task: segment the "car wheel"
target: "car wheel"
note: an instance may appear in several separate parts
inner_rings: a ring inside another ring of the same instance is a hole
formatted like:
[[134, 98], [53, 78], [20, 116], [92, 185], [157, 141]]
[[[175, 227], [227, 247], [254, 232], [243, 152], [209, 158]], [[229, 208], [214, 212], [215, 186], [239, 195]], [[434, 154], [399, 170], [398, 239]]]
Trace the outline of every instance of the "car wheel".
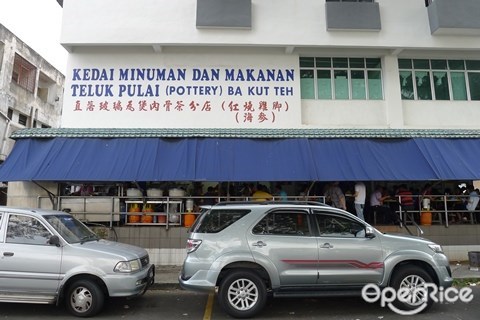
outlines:
[[254, 272], [246, 270], [234, 271], [228, 274], [222, 281], [219, 287], [219, 302], [224, 311], [231, 316], [237, 318], [247, 318], [252, 317], [260, 312], [264, 307], [266, 302], [267, 296], [266, 286], [263, 280]]
[[[392, 277], [391, 285], [395, 290], [397, 294], [397, 298], [393, 303], [394, 306], [403, 311], [419, 310], [420, 313], [427, 310], [432, 306], [433, 302], [429, 295], [432, 289], [426, 287], [426, 283], [433, 283], [432, 277], [424, 270], [416, 266], [406, 266], [395, 272]], [[399, 299], [399, 295], [400, 289], [405, 294], [403, 298]]]
[[94, 282], [90, 280], [78, 280], [68, 287], [66, 299], [66, 309], [73, 315], [79, 317], [89, 317], [98, 313], [103, 307], [105, 297], [100, 287]]

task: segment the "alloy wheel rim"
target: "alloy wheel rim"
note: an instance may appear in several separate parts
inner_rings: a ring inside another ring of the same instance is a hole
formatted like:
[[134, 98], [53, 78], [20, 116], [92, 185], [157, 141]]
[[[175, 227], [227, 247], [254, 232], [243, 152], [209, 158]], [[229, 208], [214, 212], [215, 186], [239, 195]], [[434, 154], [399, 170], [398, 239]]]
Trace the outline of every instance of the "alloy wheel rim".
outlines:
[[402, 280], [400, 285], [400, 289], [405, 290], [407, 293], [403, 296], [404, 302], [410, 305], [414, 306], [418, 306], [423, 304], [427, 301], [428, 297], [428, 290], [426, 287], [426, 281], [421, 277], [417, 275], [411, 275]]
[[258, 289], [254, 282], [248, 279], [238, 279], [232, 283], [228, 289], [228, 300], [231, 306], [240, 311], [245, 311], [250, 309], [257, 303], [259, 296]]

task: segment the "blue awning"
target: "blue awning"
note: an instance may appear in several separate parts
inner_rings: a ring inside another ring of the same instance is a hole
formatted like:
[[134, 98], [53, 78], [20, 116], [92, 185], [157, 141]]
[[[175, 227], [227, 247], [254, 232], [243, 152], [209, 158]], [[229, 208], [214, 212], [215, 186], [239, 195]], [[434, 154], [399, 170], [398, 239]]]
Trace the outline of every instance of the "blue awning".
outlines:
[[380, 181], [471, 180], [480, 179], [480, 139], [443, 139], [423, 138], [401, 139], [334, 139], [284, 138], [280, 139], [226, 138], [75, 138], [59, 137], [50, 139], [34, 138], [19, 139], [4, 164], [0, 165], [0, 181], [198, 181]]

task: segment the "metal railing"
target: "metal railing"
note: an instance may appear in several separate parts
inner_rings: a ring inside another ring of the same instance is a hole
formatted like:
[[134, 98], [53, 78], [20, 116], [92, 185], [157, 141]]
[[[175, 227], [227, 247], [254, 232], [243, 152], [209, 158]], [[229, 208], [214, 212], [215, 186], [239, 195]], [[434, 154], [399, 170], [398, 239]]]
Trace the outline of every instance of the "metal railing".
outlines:
[[[461, 221], [455, 221], [459, 223], [469, 222], [471, 224], [477, 223], [476, 214], [480, 214], [480, 209], [475, 208], [475, 210], [467, 210], [466, 205], [470, 196], [468, 195], [411, 195], [413, 196], [395, 196], [395, 202], [386, 202], [392, 205], [398, 205], [398, 210], [394, 210], [399, 214], [401, 220], [406, 215], [410, 214], [413, 219], [413, 214], [418, 214], [419, 219], [423, 211], [424, 212], [431, 212], [438, 219], [432, 219], [433, 222], [437, 222], [448, 227], [452, 220], [452, 218], [461, 218]], [[402, 201], [402, 198], [412, 197], [415, 205], [413, 210], [404, 210], [401, 205]], [[423, 205], [423, 199], [429, 199], [429, 207], [425, 208]]]
[[[111, 228], [116, 223], [120, 224], [127, 213], [127, 209], [125, 206], [125, 201], [134, 200], [139, 200], [145, 202], [152, 200], [157, 200], [160, 198], [147, 197], [137, 198], [113, 196], [59, 196], [54, 198], [53, 205], [48, 197], [38, 197], [37, 204], [38, 208], [51, 209], [70, 212], [82, 221], [94, 223], [99, 222], [108, 223]], [[430, 203], [430, 211], [434, 217], [433, 223], [441, 224], [448, 228], [453, 218], [462, 218], [462, 220], [457, 222], [465, 223], [464, 219], [471, 224], [477, 223], [476, 214], [480, 215], [480, 210], [466, 210], [465, 204], [470, 196], [467, 195], [429, 195]], [[423, 232], [417, 222], [420, 221], [421, 214], [425, 211], [422, 207], [423, 195], [411, 195], [416, 206], [407, 210], [401, 205], [402, 201], [406, 196], [398, 196], [392, 197], [384, 203], [394, 212], [397, 213], [401, 221], [400, 226], [405, 228], [410, 233], [407, 225], [413, 225], [417, 230], [417, 234], [422, 234]], [[184, 197], [160, 197], [166, 203], [173, 201], [192, 199], [197, 207], [204, 205], [210, 205], [219, 202], [229, 201], [233, 202], [240, 201], [250, 201], [255, 200], [251, 197], [223, 196], [205, 197], [207, 196], [188, 196]], [[274, 195], [272, 201], [295, 201], [316, 202], [325, 203], [325, 196], [301, 196], [282, 198]]]

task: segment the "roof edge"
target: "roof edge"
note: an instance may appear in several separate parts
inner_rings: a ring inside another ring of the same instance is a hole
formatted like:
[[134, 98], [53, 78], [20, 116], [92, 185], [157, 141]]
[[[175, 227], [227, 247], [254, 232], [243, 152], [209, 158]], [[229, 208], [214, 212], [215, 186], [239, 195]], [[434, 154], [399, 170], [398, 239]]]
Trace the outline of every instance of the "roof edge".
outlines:
[[240, 129], [228, 128], [27, 128], [15, 131], [11, 136], [12, 139], [45, 138], [45, 139], [62, 137], [69, 138], [248, 138], [269, 139], [292, 138], [410, 138], [480, 138], [480, 130], [472, 129], [347, 129], [343, 128], [333, 129], [260, 129], [244, 128]]

